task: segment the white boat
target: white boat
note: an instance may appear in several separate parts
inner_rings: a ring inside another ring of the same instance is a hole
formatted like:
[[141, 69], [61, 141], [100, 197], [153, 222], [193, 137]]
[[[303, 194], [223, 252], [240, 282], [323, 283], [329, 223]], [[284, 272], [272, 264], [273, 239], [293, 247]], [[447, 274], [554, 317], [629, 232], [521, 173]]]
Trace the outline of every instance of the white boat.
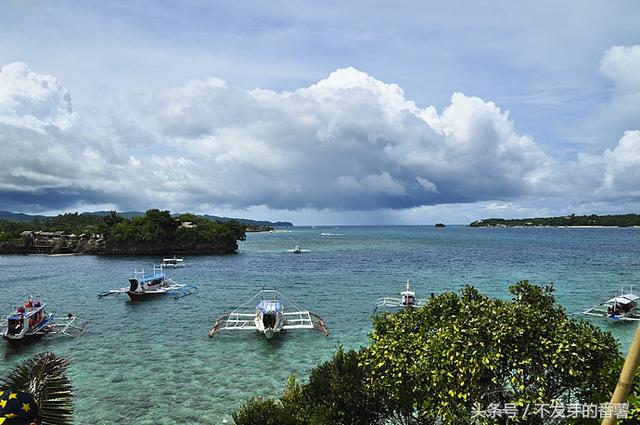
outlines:
[[633, 293], [633, 286], [626, 292], [623, 286], [619, 292], [614, 293], [614, 297], [600, 304], [594, 306], [584, 311], [583, 314], [593, 316], [598, 316], [613, 322], [640, 321], [640, 311], [637, 310], [639, 296]]
[[110, 295], [125, 293], [133, 300], [137, 300], [151, 298], [160, 295], [172, 295], [177, 299], [191, 294], [199, 288], [193, 285], [187, 285], [178, 283], [166, 276], [162, 265], [153, 267], [153, 272], [149, 274], [144, 272], [144, 270], [139, 271], [135, 269], [133, 277], [129, 278], [129, 287], [125, 287], [106, 291], [98, 294], [99, 298]]
[[276, 334], [292, 330], [307, 329], [317, 329], [326, 337], [329, 332], [322, 318], [314, 313], [302, 308], [288, 299], [276, 289], [263, 289], [239, 307], [231, 312], [225, 314], [217, 319], [209, 333], [209, 337], [213, 337], [218, 331], [256, 331], [263, 334], [266, 338], [270, 339]]
[[310, 252], [310, 250], [305, 249], [301, 249], [301, 248], [299, 244], [296, 244], [293, 249], [288, 250], [285, 252], [297, 254], [306, 253]]
[[410, 307], [418, 307], [423, 305], [427, 300], [417, 299], [415, 292], [411, 289], [409, 280], [407, 280], [404, 289], [400, 293], [400, 298], [388, 297], [379, 298], [376, 302], [374, 312], [379, 309], [383, 308], [390, 309], [400, 309]]
[[34, 300], [32, 296], [29, 296], [22, 306], [16, 308], [15, 311], [8, 315], [5, 321], [0, 323], [0, 335], [11, 344], [15, 344], [39, 338], [45, 335], [62, 335], [70, 337], [79, 336], [84, 330], [89, 321], [69, 313], [66, 317], [59, 318], [45, 311], [45, 303], [38, 300]]
[[183, 258], [178, 258], [175, 256], [172, 258], [163, 258], [162, 266], [165, 267], [170, 267], [174, 268], [181, 267], [185, 267], [185, 263]]

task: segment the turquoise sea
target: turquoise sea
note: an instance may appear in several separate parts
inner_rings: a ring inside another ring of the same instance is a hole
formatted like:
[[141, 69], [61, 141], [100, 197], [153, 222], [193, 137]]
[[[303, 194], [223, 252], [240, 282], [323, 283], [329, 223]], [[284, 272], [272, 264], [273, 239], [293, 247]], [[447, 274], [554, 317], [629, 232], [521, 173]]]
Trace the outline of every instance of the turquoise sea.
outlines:
[[[51, 312], [65, 314], [69, 311], [92, 321], [79, 339], [45, 338], [36, 343], [16, 349], [4, 343], [0, 348], [0, 375], [5, 375], [11, 366], [39, 352], [52, 351], [71, 360], [70, 374], [75, 387], [78, 424], [134, 423], [139, 424], [216, 424], [231, 420], [230, 413], [252, 396], [279, 397], [287, 377], [293, 370], [303, 380], [314, 365], [330, 358], [337, 346], [356, 347], [366, 344], [374, 302], [378, 297], [398, 294], [407, 278], [411, 280], [419, 298], [445, 291], [456, 291], [466, 284], [472, 284], [488, 295], [509, 298], [507, 287], [524, 278], [539, 284], [555, 283], [557, 299], [570, 312], [580, 311], [608, 297], [619, 287], [640, 283], [640, 229], [513, 228], [493, 229], [452, 226], [442, 229], [429, 226], [390, 226], [386, 227], [340, 227], [292, 228], [288, 233], [248, 234], [237, 255], [186, 257], [187, 268], [166, 271], [177, 282], [199, 285], [199, 293], [177, 300], [170, 297], [132, 304], [124, 294], [100, 299], [95, 294], [108, 289], [125, 286], [134, 269], [149, 269], [161, 259], [149, 257], [68, 257], [0, 256], [0, 313], [7, 314], [29, 293], [41, 293]], [[206, 336], [215, 318], [241, 304], [261, 288], [274, 286], [299, 304], [323, 316], [332, 334], [327, 338], [316, 332], [293, 332], [270, 341], [252, 332], [219, 334], [211, 340]], [[591, 321], [615, 334], [625, 352], [635, 329], [634, 325], [609, 325], [595, 318]], [[299, 255], [284, 253], [297, 243], [312, 252]]]

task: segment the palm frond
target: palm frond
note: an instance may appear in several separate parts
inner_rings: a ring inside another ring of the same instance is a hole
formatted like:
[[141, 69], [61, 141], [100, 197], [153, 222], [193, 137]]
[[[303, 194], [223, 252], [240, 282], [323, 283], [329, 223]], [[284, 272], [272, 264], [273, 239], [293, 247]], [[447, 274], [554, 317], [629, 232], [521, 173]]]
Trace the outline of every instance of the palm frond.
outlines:
[[69, 363], [66, 359], [59, 357], [52, 353], [41, 353], [17, 365], [0, 384], [15, 391], [29, 392], [33, 395], [40, 408], [40, 419], [42, 424], [59, 425], [68, 425], [73, 424], [73, 390], [72, 385], [66, 374], [66, 370]]

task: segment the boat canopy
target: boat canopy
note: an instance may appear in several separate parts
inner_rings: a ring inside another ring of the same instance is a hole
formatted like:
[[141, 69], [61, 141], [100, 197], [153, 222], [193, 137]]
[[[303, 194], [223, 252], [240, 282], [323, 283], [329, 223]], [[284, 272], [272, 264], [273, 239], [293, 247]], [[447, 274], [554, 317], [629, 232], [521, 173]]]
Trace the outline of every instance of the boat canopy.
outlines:
[[143, 283], [160, 279], [165, 277], [164, 273], [157, 272], [152, 275], [150, 275], [139, 277], [135, 277], [135, 278], [139, 283]]
[[282, 305], [279, 301], [271, 300], [261, 300], [257, 306], [257, 309], [261, 311], [264, 314], [274, 314], [282, 310]]
[[640, 296], [635, 295], [635, 294], [630, 293], [623, 295], [617, 296], [605, 302], [605, 304], [613, 303], [618, 304], [629, 304], [636, 301], [640, 298]]

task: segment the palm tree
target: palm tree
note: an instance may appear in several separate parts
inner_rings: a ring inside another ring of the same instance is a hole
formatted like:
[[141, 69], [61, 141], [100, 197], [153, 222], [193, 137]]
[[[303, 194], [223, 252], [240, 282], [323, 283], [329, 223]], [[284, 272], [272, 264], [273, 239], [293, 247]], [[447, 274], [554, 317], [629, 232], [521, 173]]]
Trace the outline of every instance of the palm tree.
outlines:
[[0, 380], [0, 386], [12, 389], [14, 391], [27, 392], [32, 394], [39, 407], [41, 424], [58, 425], [70, 425], [74, 423], [73, 415], [74, 411], [73, 404], [73, 390], [72, 385], [66, 374], [69, 361], [50, 352], [39, 354], [17, 365], [4, 380]]

